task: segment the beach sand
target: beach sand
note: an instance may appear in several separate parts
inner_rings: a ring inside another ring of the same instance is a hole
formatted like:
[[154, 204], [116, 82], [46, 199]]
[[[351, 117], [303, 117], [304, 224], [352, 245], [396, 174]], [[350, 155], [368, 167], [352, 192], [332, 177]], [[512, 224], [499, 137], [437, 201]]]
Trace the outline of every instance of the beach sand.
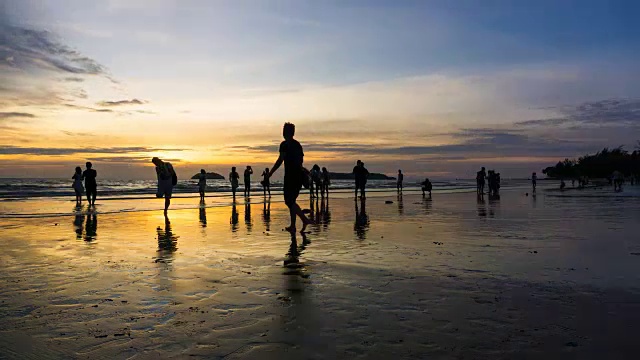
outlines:
[[[0, 218], [0, 359], [130, 359], [187, 358], [305, 359], [344, 358], [382, 359], [397, 358], [458, 359], [633, 359], [638, 358], [640, 325], [640, 205], [638, 198], [610, 197], [558, 196], [540, 191], [538, 197], [525, 196], [523, 191], [505, 191], [499, 200], [477, 200], [475, 193], [441, 194], [425, 199], [414, 193], [406, 193], [401, 199], [390, 193], [371, 194], [364, 204], [344, 195], [312, 206], [316, 222], [305, 237], [283, 232], [289, 214], [278, 195], [267, 205], [255, 194], [248, 205], [241, 196], [234, 207], [218, 201], [210, 207], [169, 210], [168, 219], [159, 211], [102, 212], [53, 217]], [[47, 200], [31, 200], [4, 206], [35, 208], [72, 207]], [[162, 199], [136, 200], [138, 206], [161, 206]], [[175, 208], [185, 207], [196, 199], [177, 199]], [[309, 208], [308, 197], [299, 201]]]

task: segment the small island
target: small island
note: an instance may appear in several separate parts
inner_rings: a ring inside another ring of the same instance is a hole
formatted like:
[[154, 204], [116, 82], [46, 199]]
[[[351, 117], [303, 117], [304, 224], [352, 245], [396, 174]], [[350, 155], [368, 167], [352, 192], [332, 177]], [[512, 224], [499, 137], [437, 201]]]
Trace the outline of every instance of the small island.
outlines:
[[[345, 173], [331, 172], [330, 175], [330, 179], [335, 180], [354, 180], [355, 178], [353, 173]], [[394, 180], [397, 178], [393, 177], [390, 177], [384, 174], [376, 173], [370, 173], [368, 177], [368, 180]]]
[[[211, 180], [225, 180], [225, 178], [224, 176], [214, 172], [207, 172], [206, 175], [206, 179]], [[200, 176], [200, 173], [197, 173], [191, 177], [191, 179], [198, 180]]]

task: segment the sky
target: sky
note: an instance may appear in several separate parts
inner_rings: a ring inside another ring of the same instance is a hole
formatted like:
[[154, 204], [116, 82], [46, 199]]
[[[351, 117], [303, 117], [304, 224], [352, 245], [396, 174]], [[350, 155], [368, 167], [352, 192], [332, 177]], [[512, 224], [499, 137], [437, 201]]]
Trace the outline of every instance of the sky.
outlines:
[[410, 0], [403, 1], [361, 0], [238, 0], [220, 1], [198, 0], [0, 0], [0, 177], [52, 178], [72, 176], [73, 168], [91, 160], [102, 177], [118, 179], [151, 179], [156, 176], [149, 158], [157, 156], [171, 161], [182, 179], [202, 169], [227, 174], [231, 166], [270, 167], [276, 159], [284, 121], [296, 124], [296, 138], [304, 145], [306, 166], [317, 163], [333, 171], [350, 171], [357, 159], [363, 160], [370, 171], [392, 175], [401, 167], [408, 178], [472, 178], [481, 165], [499, 171], [503, 177], [525, 177], [562, 159], [578, 157], [611, 146], [634, 150], [640, 137], [640, 22], [636, 21], [640, 3], [632, 1]]

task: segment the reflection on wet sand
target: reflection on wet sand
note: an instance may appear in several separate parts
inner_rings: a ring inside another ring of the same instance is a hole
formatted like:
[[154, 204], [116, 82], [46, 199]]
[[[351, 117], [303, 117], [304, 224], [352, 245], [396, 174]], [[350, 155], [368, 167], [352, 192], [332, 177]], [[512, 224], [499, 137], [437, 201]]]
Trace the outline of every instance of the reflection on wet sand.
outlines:
[[328, 195], [326, 199], [322, 198], [320, 210], [320, 221], [322, 225], [322, 229], [325, 231], [328, 230], [328, 225], [330, 224], [331, 220], [331, 214], [329, 208], [329, 200]]
[[403, 215], [404, 213], [404, 209], [403, 196], [400, 192], [400, 194], [398, 194], [397, 199], [398, 207], [398, 211], [399, 215]]
[[252, 229], [251, 209], [251, 205], [250, 200], [248, 197], [245, 202], [245, 209], [244, 216], [246, 228], [248, 233], [251, 233]]
[[488, 203], [489, 207], [489, 217], [494, 217], [499, 210], [500, 201], [500, 196], [498, 195], [489, 195], [489, 199]]
[[94, 241], [97, 237], [97, 228], [98, 224], [97, 219], [97, 213], [93, 212], [87, 216], [85, 228], [85, 236], [84, 240], [88, 242]]
[[268, 232], [270, 231], [270, 224], [271, 220], [270, 216], [271, 210], [271, 197], [267, 197], [263, 203], [263, 210], [262, 217], [265, 227], [265, 231]]
[[485, 197], [481, 194], [478, 194], [477, 197], [477, 213], [479, 217], [485, 217], [487, 216], [486, 205], [484, 198]]
[[[74, 229], [76, 235], [76, 239], [78, 240], [82, 239], [83, 233], [84, 218], [84, 214], [80, 213], [76, 213], [73, 223]], [[76, 207], [76, 211], [78, 211], [77, 209]]]
[[430, 193], [429, 195], [425, 196], [423, 196], [423, 200], [424, 210], [425, 214], [428, 215], [431, 213], [432, 205], [432, 197]]
[[[291, 235], [291, 240], [290, 245], [288, 251], [285, 256], [284, 264], [285, 268], [290, 269], [299, 269], [303, 267], [303, 264], [300, 263], [299, 258], [302, 253], [308, 244], [310, 243], [304, 232], [300, 234], [302, 238], [302, 243], [298, 247], [297, 237], [297, 233], [293, 232]], [[289, 275], [295, 273], [288, 272], [284, 273]]]
[[207, 219], [206, 208], [204, 205], [201, 205], [200, 209], [199, 207], [199, 219], [200, 225], [202, 228], [206, 228], [207, 226]]
[[366, 234], [369, 228], [370, 222], [368, 215], [366, 213], [366, 198], [360, 198], [360, 208], [358, 208], [358, 200], [355, 201], [355, 217], [356, 215], [354, 226], [354, 230], [358, 239], [363, 240], [366, 238]]
[[238, 231], [239, 215], [236, 208], [236, 203], [234, 198], [231, 209], [232, 213], [231, 214], [230, 225], [231, 223], [231, 229], [234, 233]]
[[173, 259], [173, 255], [177, 248], [177, 241], [179, 237], [174, 234], [172, 230], [169, 218], [165, 215], [165, 220], [164, 229], [160, 226], [157, 227], [158, 251], [158, 255], [156, 259], [156, 262], [170, 263]]

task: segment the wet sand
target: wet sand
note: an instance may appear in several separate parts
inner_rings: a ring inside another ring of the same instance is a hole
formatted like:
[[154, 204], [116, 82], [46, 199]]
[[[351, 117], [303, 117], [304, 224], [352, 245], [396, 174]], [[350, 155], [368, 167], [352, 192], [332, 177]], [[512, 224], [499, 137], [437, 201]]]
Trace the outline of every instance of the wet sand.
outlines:
[[161, 358], [295, 358], [308, 359], [337, 358], [467, 358], [636, 359], [640, 347], [635, 338], [640, 329], [640, 205], [638, 198], [550, 196], [525, 197], [520, 191], [508, 191], [498, 200], [477, 200], [474, 193], [434, 195], [430, 200], [415, 194], [376, 194], [363, 203], [348, 197], [312, 205], [315, 222], [306, 237], [282, 232], [289, 214], [278, 196], [268, 205], [262, 203], [262, 196], [253, 196], [249, 205], [240, 196], [235, 207], [216, 204], [212, 207], [171, 210], [167, 220], [159, 210], [31, 218], [0, 218], [0, 358], [156, 359]]

